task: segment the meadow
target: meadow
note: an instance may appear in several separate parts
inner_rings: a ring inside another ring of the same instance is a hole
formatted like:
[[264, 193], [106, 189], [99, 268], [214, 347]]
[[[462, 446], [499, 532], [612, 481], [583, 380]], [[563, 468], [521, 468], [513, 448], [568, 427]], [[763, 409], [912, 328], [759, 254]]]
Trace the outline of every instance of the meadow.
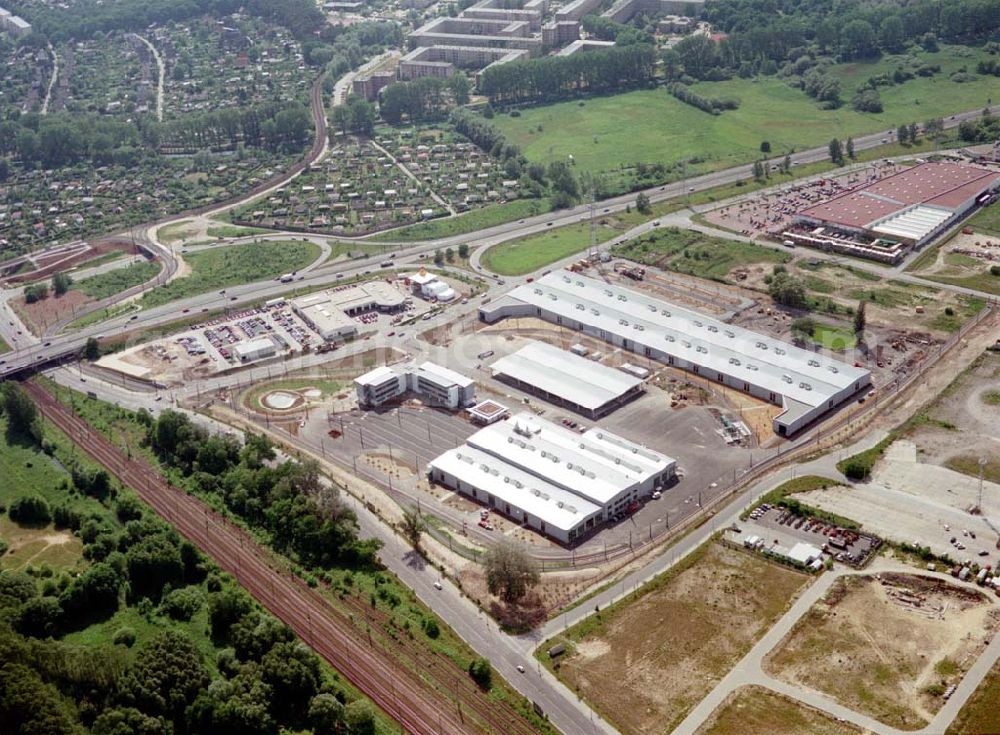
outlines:
[[178, 299], [205, 293], [209, 291], [277, 277], [285, 273], [301, 270], [315, 261], [321, 253], [320, 247], [314, 243], [299, 241], [263, 241], [230, 246], [188, 255], [184, 259], [191, 269], [190, 274], [147, 292], [140, 301], [144, 307], [151, 308]]
[[825, 145], [831, 139], [887, 131], [901, 124], [949, 115], [985, 106], [998, 87], [995, 77], [979, 75], [962, 85], [949, 80], [950, 74], [964, 66], [973, 71], [983, 53], [972, 48], [943, 46], [939, 53], [920, 53], [921, 60], [941, 66], [941, 72], [932, 77], [918, 77], [900, 85], [879, 88], [885, 110], [878, 114], [855, 112], [848, 103], [856, 88], [871, 76], [896, 69], [901, 57], [889, 56], [875, 62], [836, 65], [830, 72], [841, 81], [844, 105], [836, 110], [824, 110], [813, 100], [778, 77], [762, 77], [695, 84], [691, 90], [708, 97], [738, 97], [741, 107], [714, 117], [679, 101], [660, 88], [564, 102], [520, 110], [519, 116], [497, 115], [493, 122], [534, 161], [574, 160], [579, 169], [615, 175], [636, 162], [672, 164], [695, 161], [683, 171], [688, 175], [743, 164], [760, 157], [760, 143], [766, 140], [771, 144], [771, 158], [792, 151]]

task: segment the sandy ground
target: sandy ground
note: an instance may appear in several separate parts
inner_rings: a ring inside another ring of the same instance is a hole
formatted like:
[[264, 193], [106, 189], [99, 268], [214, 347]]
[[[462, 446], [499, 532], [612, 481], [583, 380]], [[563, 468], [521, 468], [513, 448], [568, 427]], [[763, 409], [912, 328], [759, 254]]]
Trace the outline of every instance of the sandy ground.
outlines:
[[681, 720], [783, 612], [809, 580], [807, 576], [770, 563], [757, 556], [711, 543], [690, 565], [667, 582], [620, 609], [587, 636], [561, 664], [561, 675], [624, 733], [666, 733]]
[[[837, 581], [825, 600], [815, 605], [769, 656], [765, 666], [773, 676], [826, 693], [841, 703], [901, 729], [914, 729], [924, 726], [945, 701], [940, 695], [944, 687], [957, 682], [985, 646], [998, 622], [998, 611], [981, 593], [926, 577], [886, 573], [874, 576], [847, 577]], [[931, 686], [943, 688], [934, 695], [926, 690]]]

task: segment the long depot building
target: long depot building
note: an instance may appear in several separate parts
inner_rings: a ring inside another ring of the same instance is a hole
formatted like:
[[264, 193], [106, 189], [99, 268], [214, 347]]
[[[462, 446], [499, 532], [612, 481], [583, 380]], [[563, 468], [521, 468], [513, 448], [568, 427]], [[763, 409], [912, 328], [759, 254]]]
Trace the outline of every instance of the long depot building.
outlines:
[[447, 451], [428, 464], [428, 474], [431, 479], [486, 504], [514, 520], [564, 543], [572, 542], [614, 514], [623, 511], [673, 480], [676, 469], [675, 460], [596, 427], [582, 434], [525, 412], [481, 429], [458, 448]]
[[709, 316], [635, 291], [560, 269], [531, 284], [521, 286], [479, 310], [480, 320], [490, 323], [509, 317], [535, 317], [592, 335], [620, 347], [784, 407], [772, 423], [779, 436], [792, 435], [871, 385], [869, 371], [755, 332], [714, 319]]

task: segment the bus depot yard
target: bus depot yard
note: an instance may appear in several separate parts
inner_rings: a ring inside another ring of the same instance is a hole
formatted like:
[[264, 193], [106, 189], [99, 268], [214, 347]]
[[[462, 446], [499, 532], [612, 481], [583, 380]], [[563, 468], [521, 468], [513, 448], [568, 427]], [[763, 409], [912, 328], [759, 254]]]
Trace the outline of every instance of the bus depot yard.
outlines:
[[951, 687], [958, 682], [992, 638], [1000, 621], [996, 598], [964, 586], [957, 586], [939, 578], [884, 571], [876, 575], [843, 576], [835, 580], [827, 594], [802, 617], [781, 644], [772, 651], [765, 662], [765, 671], [780, 679], [819, 691], [858, 712], [863, 712], [888, 725], [905, 730], [918, 729], [927, 725], [945, 701]]

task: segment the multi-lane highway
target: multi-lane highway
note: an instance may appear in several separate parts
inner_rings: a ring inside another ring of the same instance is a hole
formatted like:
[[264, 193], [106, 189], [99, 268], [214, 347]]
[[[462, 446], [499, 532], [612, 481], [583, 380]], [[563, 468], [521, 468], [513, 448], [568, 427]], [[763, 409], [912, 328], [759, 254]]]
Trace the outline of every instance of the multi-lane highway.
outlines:
[[[289, 290], [289, 285], [269, 281], [229, 288], [224, 295], [214, 292], [177, 301], [170, 304], [113, 319], [69, 335], [52, 336], [37, 344], [18, 349], [0, 362], [0, 378], [78, 353], [88, 337], [135, 331], [139, 332], [171, 322], [183, 315], [255, 302], [280, 295]], [[397, 261], [400, 265], [417, 263], [420, 255], [465, 243], [475, 244], [480, 250], [500, 242], [539, 233], [551, 227], [572, 224], [589, 215], [591, 205], [580, 205], [573, 208], [542, 214], [513, 223], [488, 228], [472, 233], [416, 243], [406, 242], [384, 243], [400, 255]], [[752, 176], [752, 166], [744, 165], [649, 189], [645, 192], [653, 202], [671, 199], [744, 180]], [[314, 269], [304, 280], [295, 282], [294, 288], [318, 286], [334, 282], [338, 274], [345, 276], [362, 275], [376, 266], [369, 261], [353, 261]], [[171, 278], [177, 266], [171, 250], [156, 240], [155, 231], [162, 225], [186, 218], [178, 216], [149, 227], [134, 228], [130, 233], [167, 263], [167, 268], [158, 280]], [[327, 149], [322, 101], [318, 83], [314, 88], [313, 112], [318, 126], [322, 126], [322, 141], [314, 146], [306, 160], [310, 162], [322, 156]], [[824, 146], [791, 154], [792, 163], [797, 165], [826, 160], [829, 150]], [[855, 138], [855, 150], [874, 148], [895, 137], [894, 130]], [[600, 202], [600, 213], [621, 211], [634, 203], [637, 192]], [[956, 114], [945, 120], [945, 127], [953, 127], [982, 115], [983, 109]], [[280, 180], [254, 192], [253, 197], [287, 182], [302, 170], [301, 164]], [[204, 215], [216, 213], [239, 205], [243, 200], [205, 209]], [[131, 291], [113, 298], [119, 300], [135, 295]], [[1000, 106], [989, 108], [991, 112], [1000, 112]], [[920, 280], [905, 274], [898, 274], [910, 280]], [[294, 234], [274, 235], [286, 239]], [[499, 286], [495, 278], [490, 287]]]

